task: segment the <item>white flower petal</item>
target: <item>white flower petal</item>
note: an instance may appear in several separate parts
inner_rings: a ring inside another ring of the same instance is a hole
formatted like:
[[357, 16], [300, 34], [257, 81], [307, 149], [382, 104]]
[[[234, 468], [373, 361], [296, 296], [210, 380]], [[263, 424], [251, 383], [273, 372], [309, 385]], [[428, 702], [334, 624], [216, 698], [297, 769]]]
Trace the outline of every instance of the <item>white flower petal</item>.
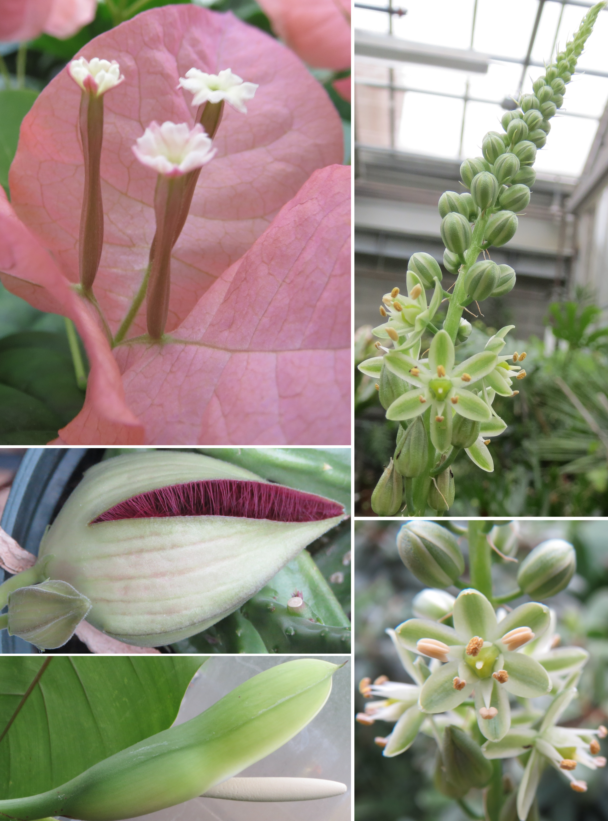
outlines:
[[161, 125], [153, 121], [133, 147], [133, 151], [140, 162], [154, 169], [159, 173], [168, 176], [180, 176], [203, 166], [215, 156], [216, 150], [212, 148], [212, 142], [200, 124], [195, 125], [191, 130], [186, 123], [176, 124], [167, 121]]
[[209, 74], [195, 68], [190, 68], [186, 73], [185, 78], [180, 78], [179, 86], [191, 92], [194, 96], [192, 102], [192, 106], [198, 106], [205, 102], [218, 103], [224, 100], [243, 114], [247, 112], [244, 102], [253, 98], [258, 87], [256, 84], [244, 81], [229, 69], [224, 69], [217, 75]]
[[123, 82], [124, 76], [120, 74], [120, 67], [118, 62], [95, 58], [88, 61], [82, 56], [71, 61], [68, 67], [69, 74], [83, 91], [90, 91], [99, 97], [107, 91]]

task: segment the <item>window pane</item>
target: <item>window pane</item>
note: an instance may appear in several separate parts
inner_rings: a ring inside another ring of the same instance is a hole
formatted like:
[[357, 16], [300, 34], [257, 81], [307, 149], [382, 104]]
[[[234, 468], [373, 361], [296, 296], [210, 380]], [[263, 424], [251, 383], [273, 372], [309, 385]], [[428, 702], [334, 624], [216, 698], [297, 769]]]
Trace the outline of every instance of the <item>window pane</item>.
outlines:
[[407, 93], [404, 98], [403, 107], [397, 143], [399, 149], [413, 153], [449, 158], [457, 158], [463, 109], [463, 101], [414, 93]]
[[474, 4], [473, 0], [396, 0], [395, 4], [407, 8], [407, 14], [401, 18], [395, 17], [393, 24], [393, 33], [404, 39], [454, 48], [469, 49]]

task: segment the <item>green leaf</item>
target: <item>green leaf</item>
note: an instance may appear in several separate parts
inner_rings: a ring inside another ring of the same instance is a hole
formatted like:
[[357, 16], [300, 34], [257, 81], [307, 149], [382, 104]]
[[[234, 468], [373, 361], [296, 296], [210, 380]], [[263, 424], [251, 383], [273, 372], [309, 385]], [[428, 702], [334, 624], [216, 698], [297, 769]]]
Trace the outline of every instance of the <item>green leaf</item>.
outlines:
[[2, 89], [0, 93], [0, 184], [8, 191], [8, 172], [17, 148], [21, 123], [24, 117], [28, 113], [36, 98], [38, 93], [29, 89]]
[[63, 317], [39, 311], [31, 306], [24, 300], [11, 293], [0, 282], [0, 339], [20, 331], [30, 330], [54, 332], [65, 340], [65, 352], [69, 353], [69, 349], [65, 335], [65, 322]]
[[323, 449], [307, 448], [198, 448], [198, 452], [244, 467], [265, 479], [297, 489], [325, 496], [343, 504], [348, 512], [351, 504], [350, 487], [351, 468], [350, 463], [350, 448], [327, 448]]
[[123, 657], [22, 657], [4, 657], [0, 669], [0, 736], [4, 733], [27, 691], [44, 664], [48, 665], [10, 727], [0, 741], [0, 795], [5, 799], [41, 793], [61, 785], [103, 759], [171, 726], [175, 719], [188, 684], [206, 659], [202, 657], [143, 656]]
[[65, 342], [60, 336], [46, 332], [30, 332], [13, 334], [0, 340], [0, 444], [44, 444], [57, 435], [57, 431], [78, 414], [84, 402], [84, 392], [77, 386], [71, 357], [64, 352]]

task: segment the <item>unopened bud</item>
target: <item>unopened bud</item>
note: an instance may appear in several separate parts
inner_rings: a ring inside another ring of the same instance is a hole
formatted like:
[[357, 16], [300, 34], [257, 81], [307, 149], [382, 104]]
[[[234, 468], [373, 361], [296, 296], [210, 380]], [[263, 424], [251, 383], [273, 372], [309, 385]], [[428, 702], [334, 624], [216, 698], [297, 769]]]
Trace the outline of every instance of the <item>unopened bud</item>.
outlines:
[[421, 476], [426, 469], [428, 458], [428, 436], [421, 417], [417, 417], [410, 424], [395, 452], [395, 468], [403, 477], [412, 478]]
[[451, 585], [464, 571], [464, 560], [459, 548], [457, 538], [441, 525], [431, 521], [417, 520], [406, 523], [400, 530], [397, 539], [397, 545], [401, 559], [410, 572], [427, 587], [445, 588]]
[[468, 219], [461, 214], [455, 213], [449, 213], [442, 221], [440, 230], [442, 239], [446, 247], [452, 252], [456, 254], [464, 254], [471, 242], [472, 236]]
[[517, 215], [510, 211], [500, 211], [491, 215], [487, 223], [485, 233], [485, 240], [491, 245], [498, 247], [504, 245], [511, 240], [517, 231], [518, 223]]
[[457, 274], [462, 264], [462, 260], [460, 256], [446, 249], [443, 255], [443, 262], [445, 267], [450, 273]]
[[506, 152], [506, 147], [501, 134], [497, 132], [489, 132], [484, 136], [482, 143], [482, 152], [486, 161], [492, 164], [495, 163], [499, 156]]
[[465, 448], [471, 447], [477, 440], [480, 434], [481, 425], [480, 423], [466, 418], [457, 414], [453, 421], [451, 442], [454, 447]]
[[492, 294], [498, 282], [500, 270], [497, 264], [490, 260], [476, 262], [467, 272], [465, 278], [465, 285], [467, 293], [471, 298], [480, 301], [485, 299]]
[[551, 597], [566, 588], [576, 571], [576, 554], [572, 545], [562, 539], [551, 539], [540, 544], [532, 550], [520, 565], [517, 579], [520, 588], [534, 599], [542, 599]]
[[426, 618], [434, 621], [438, 621], [444, 618], [452, 612], [455, 600], [455, 598], [444, 590], [439, 589], [425, 588], [414, 597], [412, 604], [414, 614], [420, 618]]
[[494, 166], [494, 172], [499, 184], [510, 183], [519, 170], [521, 165], [518, 157], [514, 154], [510, 152], [499, 156]]
[[490, 172], [482, 172], [473, 178], [470, 188], [471, 194], [477, 206], [480, 210], [484, 210], [494, 205], [498, 196], [499, 190], [498, 179]]
[[429, 491], [428, 504], [435, 510], [443, 512], [449, 510], [454, 501], [455, 495], [455, 487], [454, 476], [450, 468], [440, 473], [433, 481]]
[[[434, 257], [427, 253], [423, 252], [419, 252], [412, 255], [408, 262], [408, 271], [411, 271], [417, 275], [425, 288], [433, 288], [435, 279], [442, 281], [442, 272], [440, 267]], [[466, 208], [464, 205], [462, 213], [466, 214]]]
[[467, 787], [483, 788], [491, 778], [493, 769], [491, 761], [486, 759], [479, 745], [460, 728], [449, 724], [444, 731], [442, 750], [447, 779], [453, 783], [467, 785]]
[[513, 152], [519, 159], [522, 166], [526, 166], [533, 165], [536, 159], [537, 149], [533, 143], [527, 140], [526, 140], [519, 143], [513, 147]]
[[383, 360], [381, 369], [379, 385], [379, 396], [380, 402], [385, 410], [389, 408], [391, 404], [408, 390], [410, 386], [403, 380], [396, 376], [387, 366]]
[[514, 212], [519, 212], [524, 210], [529, 205], [531, 196], [529, 187], [522, 184], [516, 184], [511, 186], [501, 194], [498, 203], [501, 208]]
[[441, 218], [445, 217], [448, 213], [453, 212], [460, 213], [467, 217], [469, 216], [469, 211], [466, 202], [462, 200], [461, 195], [452, 191], [445, 191], [439, 199], [438, 208]]
[[41, 650], [54, 649], [62, 646], [71, 638], [80, 622], [85, 619], [91, 608], [91, 602], [87, 597], [82, 595], [68, 582], [50, 580], [34, 586], [19, 588], [10, 595], [8, 601], [8, 632], [32, 643]]
[[467, 339], [470, 335], [472, 331], [472, 326], [470, 322], [464, 318], [461, 318], [459, 324], [457, 335], [457, 342], [461, 342]]
[[371, 501], [371, 505], [374, 512], [379, 516], [395, 516], [400, 510], [403, 503], [403, 481], [402, 477], [395, 469], [392, 458], [384, 471], [372, 494]]

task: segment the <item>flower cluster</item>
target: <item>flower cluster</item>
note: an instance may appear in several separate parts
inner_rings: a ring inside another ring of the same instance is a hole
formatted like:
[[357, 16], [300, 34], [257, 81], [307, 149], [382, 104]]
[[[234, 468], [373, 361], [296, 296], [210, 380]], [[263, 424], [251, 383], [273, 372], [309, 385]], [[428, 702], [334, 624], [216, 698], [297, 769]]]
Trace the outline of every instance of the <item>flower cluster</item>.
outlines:
[[[377, 380], [380, 398], [388, 419], [400, 421], [402, 430], [415, 418], [422, 417], [428, 442], [408, 449], [408, 458], [397, 458], [401, 448], [398, 434], [396, 453], [371, 500], [377, 515], [397, 515], [405, 506], [408, 515], [425, 515], [427, 507], [440, 511], [448, 510], [456, 493], [449, 467], [462, 449], [481, 470], [493, 472], [493, 461], [487, 445], [507, 427], [493, 409], [494, 396], [514, 397], [513, 381], [525, 378], [525, 353], [499, 356], [511, 326], [504, 328], [488, 342], [484, 351], [456, 365], [454, 346], [470, 335], [470, 324], [462, 318], [467, 306], [491, 297], [499, 298], [510, 292], [516, 284], [516, 272], [509, 266], [495, 264], [487, 249], [506, 245], [518, 230], [518, 213], [527, 207], [536, 175], [533, 167], [538, 150], [545, 146], [553, 118], [563, 105], [565, 90], [604, 2], [588, 11], [577, 34], [533, 86], [533, 94], [523, 94], [514, 110], [507, 111], [501, 119], [502, 131], [490, 131], [482, 140], [482, 156], [463, 161], [459, 172], [467, 193], [446, 192], [440, 197], [441, 235], [445, 248], [442, 266], [457, 278], [452, 292], [442, 290], [442, 270], [437, 260], [427, 253], [414, 253], [408, 261], [406, 298], [395, 288], [383, 298], [380, 313], [386, 321], [374, 331], [385, 354], [358, 365], [361, 372]], [[442, 298], [449, 304], [441, 330], [432, 324]], [[420, 359], [421, 339], [426, 332], [433, 336], [427, 360]], [[434, 288], [433, 299], [427, 309], [424, 289]], [[389, 382], [391, 397], [383, 388]]]

